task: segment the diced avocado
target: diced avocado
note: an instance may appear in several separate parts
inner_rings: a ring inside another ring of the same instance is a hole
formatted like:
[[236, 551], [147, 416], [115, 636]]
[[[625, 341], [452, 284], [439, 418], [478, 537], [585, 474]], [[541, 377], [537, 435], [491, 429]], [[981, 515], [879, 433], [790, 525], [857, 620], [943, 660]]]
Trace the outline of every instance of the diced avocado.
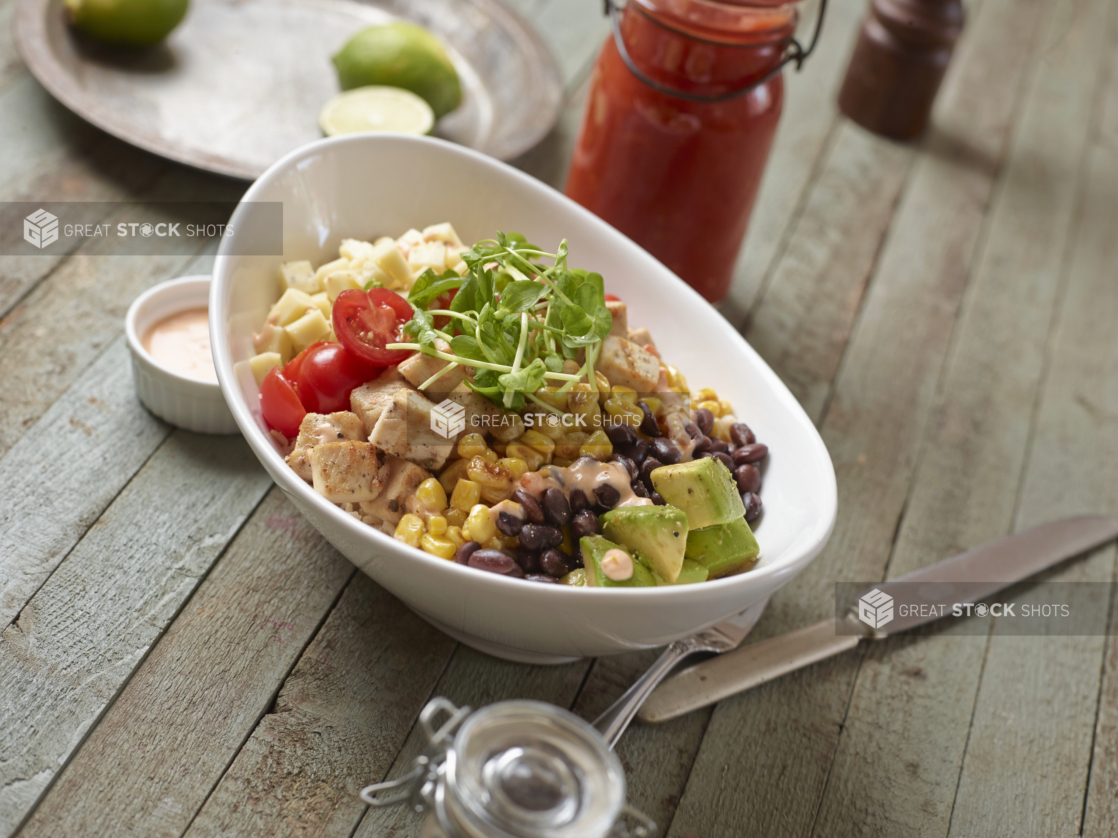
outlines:
[[710, 580], [742, 572], [751, 568], [759, 553], [759, 545], [743, 517], [728, 523], [691, 531], [687, 540], [686, 558], [703, 566], [708, 570]]
[[708, 579], [709, 573], [708, 569], [697, 562], [684, 558], [680, 572], [674, 584], [687, 584], [703, 582]]
[[675, 582], [684, 558], [685, 545], [689, 528], [687, 516], [682, 510], [672, 506], [650, 506], [624, 507], [607, 512], [601, 518], [603, 536], [632, 551], [638, 551], [654, 572], [669, 583]]
[[[638, 554], [600, 536], [584, 536], [580, 541], [586, 574], [586, 586], [591, 587], [650, 587], [656, 584], [651, 571], [646, 566]], [[623, 549], [633, 558], [633, 574], [629, 579], [618, 581], [610, 579], [602, 570], [601, 564], [604, 556], [610, 549]]]
[[572, 586], [586, 586], [586, 572], [585, 568], [577, 568], [560, 578], [559, 583]]
[[727, 523], [744, 516], [745, 509], [733, 477], [725, 465], [715, 458], [702, 458], [697, 460], [659, 467], [652, 471], [651, 476], [654, 488], [669, 505], [679, 508], [687, 515], [691, 531]]

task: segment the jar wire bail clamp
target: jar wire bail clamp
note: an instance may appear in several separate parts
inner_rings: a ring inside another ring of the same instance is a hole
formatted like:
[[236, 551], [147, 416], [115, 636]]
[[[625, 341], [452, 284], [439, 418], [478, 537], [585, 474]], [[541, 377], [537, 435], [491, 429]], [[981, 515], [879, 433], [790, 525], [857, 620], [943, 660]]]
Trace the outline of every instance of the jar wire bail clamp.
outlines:
[[[769, 81], [781, 72], [787, 64], [794, 63], [797, 70], [802, 69], [803, 62], [809, 57], [816, 47], [822, 30], [828, 0], [820, 0], [818, 15], [813, 34], [806, 48], [794, 37], [789, 38], [784, 54], [778, 64], [762, 77], [741, 88], [714, 95], [697, 94], [673, 89], [653, 80], [638, 68], [629, 53], [622, 34], [618, 14], [628, 4], [618, 5], [617, 0], [604, 0], [604, 13], [609, 17], [612, 34], [619, 55], [630, 72], [646, 85], [663, 94], [695, 102], [714, 102], [725, 101], [746, 94]], [[753, 45], [739, 45], [744, 49], [753, 48]], [[692, 40], [705, 40], [691, 35]]]

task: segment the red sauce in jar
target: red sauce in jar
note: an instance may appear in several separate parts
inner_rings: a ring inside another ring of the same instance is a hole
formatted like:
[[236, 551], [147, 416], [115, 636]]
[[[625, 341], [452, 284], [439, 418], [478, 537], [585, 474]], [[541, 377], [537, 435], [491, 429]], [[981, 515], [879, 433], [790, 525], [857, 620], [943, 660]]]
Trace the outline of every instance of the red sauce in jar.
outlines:
[[[623, 62], [614, 39], [607, 39], [593, 71], [587, 106], [566, 189], [567, 194], [639, 243], [712, 302], [726, 295], [782, 108], [783, 86], [780, 74], [738, 96], [717, 101], [694, 101], [657, 90], [638, 78]], [[632, 62], [653, 82], [671, 90], [702, 97], [718, 96], [748, 87], [779, 66], [797, 19], [795, 2], [756, 0], [744, 4], [706, 0], [630, 0], [621, 15], [620, 32]]]

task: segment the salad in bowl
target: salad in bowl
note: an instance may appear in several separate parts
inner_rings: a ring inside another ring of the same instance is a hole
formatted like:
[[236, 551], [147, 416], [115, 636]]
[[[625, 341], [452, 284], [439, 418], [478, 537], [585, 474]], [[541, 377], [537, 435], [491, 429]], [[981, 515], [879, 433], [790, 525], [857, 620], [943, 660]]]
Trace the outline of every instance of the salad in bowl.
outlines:
[[662, 357], [648, 328], [629, 326], [626, 302], [606, 291], [602, 275], [570, 265], [566, 239], [551, 253], [512, 232], [466, 246], [448, 221], [371, 241], [343, 240], [336, 258], [316, 267], [304, 259], [280, 265], [279, 296], [253, 339], [257, 353], [249, 362], [260, 388], [261, 414], [289, 467], [329, 503], [418, 551], [468, 567], [536, 583], [628, 588], [700, 583], [750, 571], [760, 551], [749, 525], [761, 517], [761, 469], [769, 451], [710, 387], [692, 393], [683, 373]]

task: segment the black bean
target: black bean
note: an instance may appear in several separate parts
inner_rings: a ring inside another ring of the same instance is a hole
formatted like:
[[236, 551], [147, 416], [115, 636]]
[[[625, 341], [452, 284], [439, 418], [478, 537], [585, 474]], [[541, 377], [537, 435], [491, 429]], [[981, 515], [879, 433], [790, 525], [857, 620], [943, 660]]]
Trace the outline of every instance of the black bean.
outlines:
[[654, 488], [651, 481], [651, 472], [662, 465], [660, 461], [650, 456], [645, 460], [640, 469], [640, 477], [650, 491]]
[[639, 478], [632, 481], [630, 485], [632, 490], [638, 497], [645, 498], [649, 498], [649, 491], [646, 487], [643, 482], [642, 483]]
[[638, 440], [631, 445], [623, 446], [619, 451], [629, 458], [639, 467], [648, 455], [650, 448], [650, 443], [646, 440]]
[[655, 491], [651, 493], [651, 499], [655, 505], [667, 505], [666, 502], [659, 493]]
[[712, 452], [719, 453], [728, 453], [730, 447], [727, 442], [715, 438], [711, 438], [710, 449]]
[[544, 516], [547, 522], [554, 526], [559, 527], [566, 525], [570, 521], [571, 509], [569, 501], [561, 491], [555, 488], [547, 488], [542, 498], [542, 507]]
[[557, 584], [558, 580], [546, 574], [533, 573], [525, 576], [526, 581], [553, 584]]
[[569, 571], [568, 559], [566, 555], [557, 549], [550, 549], [543, 552], [539, 558], [539, 565], [545, 573], [552, 577], [558, 578], [566, 575]]
[[743, 446], [752, 444], [756, 442], [756, 437], [750, 428], [746, 424], [738, 422], [730, 426], [730, 436], [733, 443], [737, 446]]
[[753, 443], [740, 446], [734, 453], [734, 462], [739, 465], [747, 463], [756, 463], [761, 461], [768, 455], [768, 446], [762, 443]]
[[631, 479], [636, 478], [639, 473], [637, 465], [633, 460], [621, 453], [615, 452], [610, 459], [613, 462], [617, 462], [625, 467]]
[[509, 571], [506, 575], [511, 578], [517, 578], [524, 579], [525, 575], [524, 571], [520, 567], [520, 566], [514, 563], [513, 567]]
[[659, 460], [662, 464], [671, 465], [679, 462], [681, 456], [679, 448], [669, 439], [665, 437], [657, 437], [651, 441], [651, 456]]
[[693, 422], [687, 422], [683, 428], [692, 440], [696, 440], [704, 434], [699, 427]]
[[592, 505], [584, 491], [578, 488], [573, 488], [570, 493], [569, 504], [573, 514], [588, 508]]
[[749, 492], [742, 495], [743, 504], [745, 505], [745, 519], [749, 524], [756, 520], [761, 514], [763, 510], [763, 505], [759, 495], [753, 492]]
[[577, 541], [572, 551], [571, 560], [571, 570], [585, 567], [580, 546]]
[[468, 565], [473, 568], [506, 575], [517, 575], [522, 576], [523, 572], [511, 555], [501, 550], [489, 549], [480, 549], [473, 552], [468, 561]]
[[756, 466], [751, 464], [743, 464], [736, 467], [733, 472], [741, 493], [755, 493], [759, 492], [761, 485], [761, 476], [760, 472]]
[[704, 408], [700, 408], [694, 411], [694, 420], [704, 435], [709, 435], [713, 428], [715, 415], [708, 409]]
[[536, 552], [528, 550], [522, 548], [516, 551], [516, 559], [518, 564], [525, 573], [531, 573], [538, 572], [540, 568], [540, 554]]
[[481, 544], [475, 541], [471, 541], [465, 543], [458, 548], [455, 555], [455, 561], [460, 564], [467, 565], [472, 554], [481, 548]]
[[528, 550], [537, 551], [559, 546], [563, 540], [563, 533], [555, 526], [528, 524], [521, 529], [519, 535], [520, 544]]
[[640, 430], [649, 436], [654, 437], [660, 434], [659, 427], [653, 414], [647, 403], [642, 400], [637, 403], [643, 414], [643, 418], [640, 426]]
[[710, 437], [706, 436], [702, 436], [697, 440], [693, 449], [693, 457], [696, 459], [703, 455], [711, 452], [711, 447], [712, 441]]
[[635, 430], [629, 425], [623, 422], [609, 424], [604, 430], [611, 443], [615, 446], [630, 445], [636, 442], [637, 438]]
[[600, 531], [598, 518], [591, 509], [584, 509], [575, 514], [571, 522], [570, 526], [572, 538], [576, 543], [583, 537], [596, 534]]
[[538, 524], [544, 523], [544, 513], [538, 500], [521, 487], [512, 493], [512, 501], [520, 504], [525, 511], [527, 522]]
[[525, 520], [504, 510], [500, 510], [495, 523], [497, 529], [506, 536], [516, 536], [524, 525]]
[[732, 460], [729, 454], [722, 452], [715, 452], [711, 454], [711, 456], [724, 464], [728, 470], [733, 471], [733, 465]]
[[598, 504], [607, 509], [612, 509], [620, 499], [620, 491], [608, 483], [603, 483], [595, 489], [595, 498]]

